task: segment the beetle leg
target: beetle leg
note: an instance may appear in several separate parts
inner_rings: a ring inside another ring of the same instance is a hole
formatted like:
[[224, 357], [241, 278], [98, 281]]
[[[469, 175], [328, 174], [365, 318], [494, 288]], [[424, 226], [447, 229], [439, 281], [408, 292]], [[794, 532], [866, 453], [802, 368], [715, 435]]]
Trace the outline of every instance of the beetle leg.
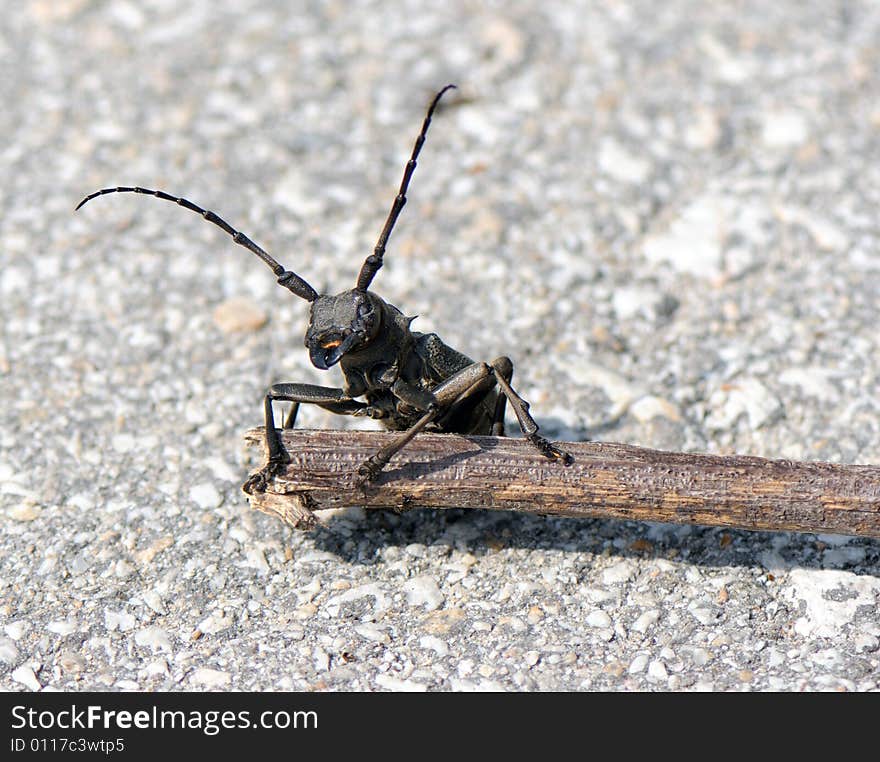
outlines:
[[457, 401], [480, 389], [491, 388], [493, 370], [484, 363], [475, 363], [464, 368], [438, 385], [430, 392], [419, 389], [401, 380], [396, 381], [391, 390], [397, 399], [424, 412], [423, 416], [399, 437], [381, 449], [359, 467], [356, 483], [361, 487], [376, 478], [392, 457], [433, 420], [450, 409]]
[[268, 456], [266, 465], [248, 478], [242, 489], [247, 493], [264, 492], [268, 484], [277, 474], [283, 465], [289, 462], [289, 457], [285, 451], [278, 431], [275, 427], [273, 408], [273, 401], [292, 401], [294, 405], [284, 421], [284, 428], [292, 428], [301, 402], [313, 404], [337, 414], [355, 415], [366, 407], [366, 404], [348, 397], [342, 389], [297, 383], [279, 383], [272, 386], [264, 399], [266, 448]]
[[[493, 415], [491, 432], [493, 436], [505, 437], [505, 430], [504, 421], [507, 399], [505, 394], [499, 392]], [[496, 375], [501, 376], [510, 384], [513, 373], [513, 365], [511, 360], [506, 355], [498, 358], [491, 363]]]
[[430, 393], [417, 389], [401, 381], [397, 382], [392, 390], [397, 398], [406, 403], [425, 411], [423, 416], [409, 429], [362, 464], [358, 470], [357, 485], [363, 486], [377, 477], [393, 456], [432, 421], [439, 416], [450, 411], [456, 403], [475, 393], [486, 391], [497, 383], [501, 391], [500, 400], [496, 404], [493, 422], [493, 433], [497, 433], [500, 424], [502, 433], [505, 400], [510, 402], [526, 439], [546, 457], [569, 465], [574, 461], [570, 454], [552, 444], [538, 433], [539, 427], [529, 413], [529, 404], [513, 390], [509, 383], [513, 369], [511, 361], [505, 357], [500, 357], [491, 364], [475, 363], [464, 368], [435, 387]]
[[513, 410], [517, 417], [521, 429], [526, 438], [546, 457], [561, 461], [566, 465], [573, 463], [573, 456], [552, 444], [546, 439], [538, 434], [539, 428], [533, 417], [529, 414], [529, 404], [513, 390], [507, 379], [497, 372], [495, 376], [503, 394], [510, 403]]

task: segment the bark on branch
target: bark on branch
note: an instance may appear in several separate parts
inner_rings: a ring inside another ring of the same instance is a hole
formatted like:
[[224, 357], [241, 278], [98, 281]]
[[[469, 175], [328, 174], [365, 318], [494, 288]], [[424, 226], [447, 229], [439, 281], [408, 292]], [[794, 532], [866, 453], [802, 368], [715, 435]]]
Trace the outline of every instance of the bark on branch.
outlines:
[[[880, 537], [880, 466], [796, 462], [745, 456], [721, 456], [663, 452], [621, 444], [587, 442], [563, 444], [576, 460], [568, 467], [546, 460], [522, 439], [421, 433], [397, 455], [376, 482], [362, 490], [353, 482], [358, 466], [397, 434], [387, 432], [286, 430], [282, 438], [292, 461], [265, 492], [248, 496], [254, 508], [274, 515], [295, 528], [313, 528], [320, 510], [356, 505], [401, 511], [421, 507], [501, 510], [572, 517], [595, 517], [720, 526], [750, 529], [827, 533]], [[248, 446], [263, 448], [263, 428], [246, 432]]]

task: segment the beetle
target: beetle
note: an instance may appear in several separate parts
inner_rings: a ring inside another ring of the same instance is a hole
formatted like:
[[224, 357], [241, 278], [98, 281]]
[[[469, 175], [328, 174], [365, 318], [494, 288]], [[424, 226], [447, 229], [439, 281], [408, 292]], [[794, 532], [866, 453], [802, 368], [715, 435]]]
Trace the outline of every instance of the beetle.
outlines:
[[213, 212], [161, 190], [123, 186], [101, 189], [87, 196], [77, 205], [76, 210], [100, 195], [129, 192], [144, 194], [175, 203], [198, 214], [230, 235], [234, 242], [248, 249], [272, 269], [280, 285], [310, 303], [310, 317], [304, 340], [312, 364], [323, 371], [339, 364], [343, 378], [342, 388], [299, 383], [273, 383], [264, 399], [267, 463], [249, 478], [242, 487], [248, 494], [264, 490], [289, 460], [275, 422], [272, 403], [283, 400], [293, 403], [282, 428], [293, 428], [301, 403], [313, 404], [333, 413], [378, 419], [385, 428], [402, 433], [358, 467], [356, 483], [362, 487], [375, 480], [393, 456], [421, 431], [503, 436], [506, 405], [510, 404], [525, 438], [546, 457], [567, 465], [574, 461], [571, 455], [541, 436], [528, 404], [512, 387], [513, 363], [505, 355], [490, 362], [477, 362], [445, 344], [436, 334], [414, 332], [410, 328], [413, 319], [369, 289], [381, 267], [389, 237], [407, 201], [407, 191], [433, 116], [442, 96], [456, 85], [449, 84], [436, 93], [429, 106], [395, 198], [374, 249], [362, 265], [354, 288], [334, 295], [320, 294], [299, 275], [283, 267], [266, 251]]

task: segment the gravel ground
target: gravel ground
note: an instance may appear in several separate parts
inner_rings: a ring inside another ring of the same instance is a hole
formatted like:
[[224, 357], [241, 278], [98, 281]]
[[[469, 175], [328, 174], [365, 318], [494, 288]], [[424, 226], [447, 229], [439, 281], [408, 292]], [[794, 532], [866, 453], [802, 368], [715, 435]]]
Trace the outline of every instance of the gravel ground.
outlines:
[[[338, 373], [312, 369], [302, 345], [308, 306], [278, 287], [264, 265], [196, 216], [155, 199], [121, 195], [98, 199], [74, 215], [72, 206], [90, 190], [121, 183], [165, 188], [217, 211], [322, 290], [348, 289], [376, 239], [431, 93], [451, 80], [461, 91], [436, 118], [376, 290], [471, 357], [513, 356], [519, 389], [554, 438], [619, 441], [665, 449], [863, 463], [880, 463], [877, 307], [880, 183], [880, 7], [870, 2], [519, 2], [509, 15], [475, 2], [340, 3], [29, 0], [6, 7], [0, 19], [2, 222], [0, 229], [0, 688], [8, 690], [330, 689], [335, 690], [877, 690], [880, 671], [880, 543], [864, 539], [460, 512], [415, 512], [400, 517], [349, 510], [312, 534], [297, 533], [250, 509], [238, 488], [250, 468], [241, 434], [261, 421], [261, 394], [275, 380], [338, 384]], [[305, 409], [304, 425], [343, 428], [353, 422]]]

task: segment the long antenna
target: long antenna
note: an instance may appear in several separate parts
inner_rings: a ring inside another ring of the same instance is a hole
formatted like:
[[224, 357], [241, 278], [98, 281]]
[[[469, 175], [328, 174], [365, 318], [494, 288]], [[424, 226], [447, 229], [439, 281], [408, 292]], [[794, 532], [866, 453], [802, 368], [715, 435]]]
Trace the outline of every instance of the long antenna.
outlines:
[[318, 294], [307, 282], [295, 273], [288, 271], [263, 249], [251, 240], [248, 236], [234, 228], [213, 212], [202, 208], [185, 198], [177, 197], [160, 190], [155, 190], [139, 187], [116, 187], [102, 189], [87, 196], [76, 206], [75, 211], [96, 197], [107, 194], [128, 192], [148, 195], [172, 202], [199, 214], [206, 220], [218, 226], [233, 238], [234, 242], [246, 248], [255, 254], [271, 268], [277, 277], [277, 282], [298, 296], [311, 302], [317, 298]]
[[382, 266], [386, 245], [398, 217], [407, 201], [406, 194], [411, 178], [417, 165], [417, 159], [425, 140], [432, 116], [441, 98], [448, 90], [457, 88], [452, 84], [448, 84], [436, 94], [429, 107], [420, 132], [417, 138], [410, 158], [406, 166], [400, 187], [372, 255], [368, 256], [361, 268], [357, 282], [356, 289], [360, 291], [366, 291], [378, 271]]

